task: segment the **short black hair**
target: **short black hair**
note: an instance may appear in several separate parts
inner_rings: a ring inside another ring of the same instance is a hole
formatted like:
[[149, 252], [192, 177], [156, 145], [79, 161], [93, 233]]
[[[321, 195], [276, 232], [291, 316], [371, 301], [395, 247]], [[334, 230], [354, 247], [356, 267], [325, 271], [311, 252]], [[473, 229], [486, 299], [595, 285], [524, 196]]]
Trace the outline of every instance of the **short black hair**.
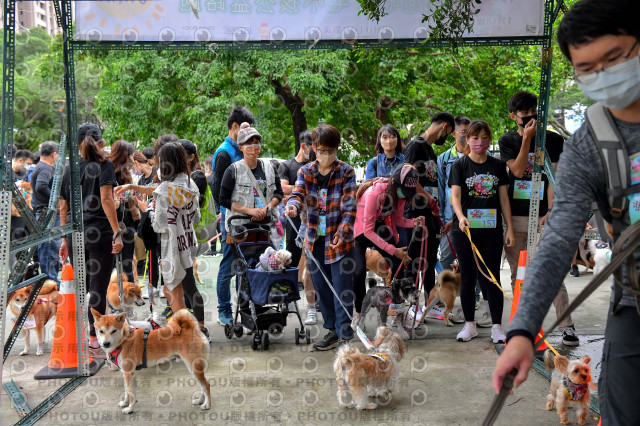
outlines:
[[455, 123], [455, 127], [457, 127], [461, 125], [469, 125], [471, 122], [470, 118], [464, 115], [459, 115], [454, 118]]
[[210, 157], [205, 158], [204, 163], [205, 167], [212, 167], [213, 163], [213, 156], [208, 156]]
[[29, 150], [23, 149], [21, 149], [16, 151], [13, 157], [15, 160], [24, 159], [25, 161], [28, 159], [33, 159], [33, 155]]
[[538, 100], [536, 95], [530, 92], [526, 91], [519, 91], [511, 97], [508, 103], [508, 108], [509, 112], [515, 114], [519, 111], [527, 111], [536, 106], [537, 106]]
[[451, 113], [445, 112], [438, 112], [433, 116], [431, 120], [431, 124], [436, 124], [447, 123], [451, 128], [452, 132], [455, 128], [455, 121], [454, 117]]
[[571, 60], [568, 46], [578, 46], [589, 42], [597, 38], [608, 35], [628, 35], [640, 40], [640, 26], [637, 20], [638, 4], [637, 0], [611, 0], [607, 1], [597, 0], [581, 0], [573, 5], [570, 10], [565, 13], [559, 25], [557, 35], [557, 41], [564, 56]]
[[246, 107], [242, 106], [235, 106], [228, 117], [227, 122], [228, 129], [232, 129], [233, 123], [240, 125], [244, 122], [246, 122], [253, 126], [255, 122], [255, 117], [253, 113]]
[[153, 159], [154, 155], [155, 155], [153, 147], [147, 147], [142, 149], [141, 153], [145, 156], [147, 160]]
[[312, 131], [310, 130], [305, 130], [301, 132], [299, 136], [299, 140], [300, 144], [304, 143], [306, 146], [310, 146], [312, 143]]
[[53, 154], [54, 153], [58, 152], [59, 147], [58, 143], [51, 141], [46, 141], [41, 144], [40, 151], [40, 155], [43, 156], [49, 156]]

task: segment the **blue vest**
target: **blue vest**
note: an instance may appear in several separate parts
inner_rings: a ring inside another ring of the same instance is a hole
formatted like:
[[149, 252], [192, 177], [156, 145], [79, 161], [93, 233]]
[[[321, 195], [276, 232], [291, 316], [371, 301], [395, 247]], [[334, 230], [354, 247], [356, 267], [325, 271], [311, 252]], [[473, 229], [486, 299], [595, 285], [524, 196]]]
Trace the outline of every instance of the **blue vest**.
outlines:
[[[215, 152], [213, 157], [212, 164], [212, 173], [215, 173], [215, 164], [217, 156], [219, 152], [224, 151], [230, 155], [232, 163], [236, 162], [243, 159], [243, 155], [240, 151], [237, 144], [234, 140], [227, 136], [224, 141]], [[224, 217], [226, 210], [224, 207], [220, 206], [220, 212]]]

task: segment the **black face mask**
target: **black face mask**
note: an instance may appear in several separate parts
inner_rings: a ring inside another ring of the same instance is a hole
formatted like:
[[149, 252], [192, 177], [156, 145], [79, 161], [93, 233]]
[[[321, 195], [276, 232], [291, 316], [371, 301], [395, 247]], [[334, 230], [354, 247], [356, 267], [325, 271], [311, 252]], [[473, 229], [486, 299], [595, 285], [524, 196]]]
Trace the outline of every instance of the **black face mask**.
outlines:
[[536, 114], [529, 116], [521, 117], [523, 123], [518, 125], [523, 128], [532, 120], [537, 120], [537, 114]]
[[446, 144], [445, 143], [447, 139], [448, 135], [446, 135], [442, 137], [435, 141], [435, 144], [440, 146], [444, 144]]

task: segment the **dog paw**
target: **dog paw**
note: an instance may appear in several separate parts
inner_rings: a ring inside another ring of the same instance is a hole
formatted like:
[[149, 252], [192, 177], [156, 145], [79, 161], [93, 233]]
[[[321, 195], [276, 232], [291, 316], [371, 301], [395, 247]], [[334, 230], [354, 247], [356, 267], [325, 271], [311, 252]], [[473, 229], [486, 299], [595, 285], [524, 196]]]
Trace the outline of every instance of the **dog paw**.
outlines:
[[203, 404], [204, 400], [205, 400], [205, 396], [203, 395], [199, 395], [199, 396], [192, 399], [192, 404], [194, 405], [198, 405]]
[[122, 411], [123, 414], [129, 414], [133, 411], [133, 407], [129, 407], [129, 406], [125, 408]]
[[118, 403], [118, 406], [121, 408], [128, 406], [128, 401], [124, 400]]
[[450, 322], [447, 322], [446, 325], [448, 327], [453, 327], [454, 324]]
[[36, 352], [36, 356], [42, 356], [44, 352], [43, 351], [42, 349], [38, 349]]
[[205, 403], [200, 406], [201, 410], [209, 410], [211, 408], [211, 404], [209, 403]]
[[22, 356], [28, 355], [28, 350], [26, 349], [22, 351], [22, 353], [21, 351], [19, 355]]
[[364, 408], [364, 409], [369, 410], [375, 410], [377, 408], [377, 404], [373, 403], [368, 403]]

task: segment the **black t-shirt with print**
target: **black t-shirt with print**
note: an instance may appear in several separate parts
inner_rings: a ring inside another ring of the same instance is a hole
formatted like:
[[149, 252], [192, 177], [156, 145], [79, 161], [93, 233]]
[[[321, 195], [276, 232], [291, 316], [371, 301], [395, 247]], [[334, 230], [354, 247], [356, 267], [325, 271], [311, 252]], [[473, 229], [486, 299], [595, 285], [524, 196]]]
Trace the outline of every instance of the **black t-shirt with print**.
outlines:
[[[467, 217], [473, 229], [480, 229], [474, 227], [474, 222], [479, 224], [485, 218], [484, 227], [489, 228], [502, 228], [502, 220], [498, 187], [509, 184], [505, 164], [501, 161], [489, 155], [484, 163], [476, 163], [467, 155], [454, 162], [451, 168], [448, 183], [450, 187], [456, 185], [461, 187], [461, 201], [463, 214]], [[458, 218], [454, 214], [453, 225], [453, 231], [460, 231]], [[472, 210], [470, 216], [468, 210]], [[495, 222], [490, 221], [495, 218]]]
[[[405, 163], [411, 163], [416, 167], [419, 173], [419, 182], [426, 190], [430, 190], [427, 188], [437, 188], [438, 184], [437, 167], [437, 157], [433, 149], [423, 137], [417, 137], [410, 142], [404, 149], [404, 159]], [[439, 198], [433, 194], [432, 194], [435, 198]]]
[[280, 164], [278, 171], [278, 173], [280, 180], [287, 180], [289, 185], [295, 185], [297, 178], [297, 174], [300, 168], [308, 162], [299, 162], [294, 158], [289, 159]]
[[[513, 216], [529, 216], [530, 194], [530, 183], [532, 178], [533, 166], [533, 160], [535, 148], [535, 141], [530, 142], [529, 161], [522, 178], [518, 178], [508, 171], [509, 187], [508, 193]], [[517, 158], [522, 145], [523, 137], [516, 132], [510, 132], [505, 134], [499, 139], [499, 143], [501, 160], [505, 162]], [[545, 147], [552, 163], [557, 163], [561, 154], [563, 149], [564, 140], [559, 134], [547, 130], [546, 137]], [[542, 173], [543, 189], [543, 197], [540, 203], [539, 211], [539, 215], [542, 216], [546, 214], [548, 210], [548, 187], [549, 183], [546, 174]]]
[[[236, 176], [234, 170], [238, 169], [238, 173], [245, 173], [238, 167], [229, 167], [223, 176], [220, 191], [220, 202], [223, 207], [230, 210], [232, 203], [232, 196], [236, 183]], [[264, 183], [266, 182], [266, 174], [262, 167], [262, 162], [258, 160], [256, 168], [251, 170], [258, 184], [261, 188], [265, 197], [266, 197], [266, 187]], [[278, 198], [281, 202], [283, 198], [283, 193], [280, 179], [274, 168], [275, 180], [275, 185], [274, 198]], [[272, 167], [271, 163], [265, 161], [264, 165], [267, 167]], [[254, 190], [254, 195], [257, 196], [257, 195]], [[265, 201], [269, 202], [272, 200], [267, 200]]]
[[148, 186], [152, 184], [153, 180], [157, 173], [155, 165], [152, 169], [151, 174], [147, 177], [144, 175], [140, 176], [138, 183], [139, 186]]

